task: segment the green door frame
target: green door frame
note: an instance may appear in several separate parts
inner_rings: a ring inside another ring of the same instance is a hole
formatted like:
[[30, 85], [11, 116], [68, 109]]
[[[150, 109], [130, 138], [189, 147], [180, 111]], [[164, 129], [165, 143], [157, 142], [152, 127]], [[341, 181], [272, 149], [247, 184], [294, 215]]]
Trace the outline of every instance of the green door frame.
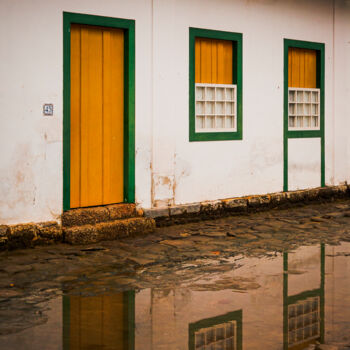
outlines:
[[[321, 187], [325, 187], [325, 119], [325, 95], [324, 91], [325, 83], [325, 46], [323, 43], [319, 43], [304, 41], [284, 39], [284, 138], [284, 151], [283, 182], [283, 190], [288, 192], [288, 139], [293, 138], [320, 138], [321, 146]], [[316, 51], [317, 55], [316, 80], [316, 84], [320, 91], [320, 130], [298, 131], [289, 131], [288, 128], [288, 51], [291, 47], [296, 48], [311, 49]]]
[[81, 24], [107, 27], [123, 29], [125, 37], [124, 44], [124, 60], [125, 64], [124, 75], [124, 202], [131, 203], [135, 202], [135, 21], [131, 20], [99, 16], [73, 13], [63, 12], [63, 211], [70, 210], [70, 55], [71, 57], [70, 29], [72, 24]]

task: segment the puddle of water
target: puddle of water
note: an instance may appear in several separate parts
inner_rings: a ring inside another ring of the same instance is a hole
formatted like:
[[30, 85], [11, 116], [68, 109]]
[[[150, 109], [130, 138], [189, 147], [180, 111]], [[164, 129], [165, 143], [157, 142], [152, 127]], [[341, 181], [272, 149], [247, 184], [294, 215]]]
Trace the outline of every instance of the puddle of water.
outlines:
[[9, 350], [16, 349], [44, 349], [71, 350], [80, 349], [143, 350], [166, 349], [187, 350], [298, 349], [350, 349], [350, 243], [343, 243], [338, 246], [326, 246], [322, 244], [298, 248], [293, 252], [260, 258], [239, 257], [228, 259], [225, 263], [205, 269], [199, 269], [189, 264], [183, 264], [191, 273], [191, 278], [184, 277], [182, 282], [170, 287], [160, 281], [153, 284], [152, 288], [130, 290], [89, 296], [67, 294], [44, 303], [38, 308], [37, 315], [40, 320], [37, 326], [33, 326], [16, 333], [0, 336], [0, 348]]

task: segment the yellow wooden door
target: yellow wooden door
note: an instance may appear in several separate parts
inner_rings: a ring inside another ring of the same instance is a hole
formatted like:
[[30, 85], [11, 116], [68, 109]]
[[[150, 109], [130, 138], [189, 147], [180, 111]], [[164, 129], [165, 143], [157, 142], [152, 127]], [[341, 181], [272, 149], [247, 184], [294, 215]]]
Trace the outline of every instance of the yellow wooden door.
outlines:
[[70, 208], [93, 206], [123, 202], [123, 166], [124, 154], [123, 139], [124, 127], [123, 123], [124, 113], [124, 30], [82, 25], [71, 25], [71, 141], [70, 182]]
[[296, 48], [289, 48], [288, 55], [288, 74], [289, 72], [288, 81], [288, 86], [298, 88], [316, 88], [316, 52], [315, 50]]
[[195, 83], [218, 84], [233, 84], [233, 50], [232, 41], [224, 40], [201, 38], [195, 38]]

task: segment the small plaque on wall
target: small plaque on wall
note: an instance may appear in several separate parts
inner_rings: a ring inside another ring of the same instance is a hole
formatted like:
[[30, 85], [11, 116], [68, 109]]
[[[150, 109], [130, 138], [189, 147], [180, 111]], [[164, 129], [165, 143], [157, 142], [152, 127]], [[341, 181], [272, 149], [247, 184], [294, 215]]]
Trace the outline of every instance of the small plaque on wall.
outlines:
[[53, 104], [44, 104], [43, 107], [43, 115], [46, 116], [53, 116]]

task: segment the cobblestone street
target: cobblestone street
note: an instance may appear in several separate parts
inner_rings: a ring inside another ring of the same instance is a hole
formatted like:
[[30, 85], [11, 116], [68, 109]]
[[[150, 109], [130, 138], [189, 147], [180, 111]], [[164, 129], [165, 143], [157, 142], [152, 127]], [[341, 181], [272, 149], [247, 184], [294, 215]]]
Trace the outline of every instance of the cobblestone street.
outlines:
[[[225, 276], [231, 272], [244, 270], [245, 266], [257, 266], [261, 264], [261, 275], [270, 275], [269, 261], [281, 259], [287, 254], [302, 248], [328, 247], [343, 245], [342, 258], [348, 263], [343, 267], [349, 266], [350, 250], [346, 242], [350, 242], [350, 199], [330, 203], [316, 204], [283, 210], [274, 210], [242, 216], [236, 216], [175, 226], [158, 228], [154, 234], [117, 241], [102, 242], [94, 245], [74, 246], [63, 244], [0, 253], [0, 339], [8, 341], [8, 349], [12, 349], [11, 335], [50, 322], [50, 302], [64, 296], [88, 298], [131, 291], [141, 294], [143, 290], [168, 291], [183, 288], [198, 292], [217, 292], [227, 290], [235, 293], [246, 294], [262, 289], [263, 283], [247, 274], [241, 274], [237, 277]], [[310, 345], [310, 349], [345, 349], [350, 343], [350, 338], [345, 335], [335, 344], [333, 339], [331, 345]], [[297, 268], [293, 271], [289, 268], [288, 273], [296, 276], [304, 274]], [[260, 349], [282, 348], [263, 345]], [[181, 349], [183, 348], [169, 345], [168, 349]], [[347, 293], [346, 302], [350, 299]]]

